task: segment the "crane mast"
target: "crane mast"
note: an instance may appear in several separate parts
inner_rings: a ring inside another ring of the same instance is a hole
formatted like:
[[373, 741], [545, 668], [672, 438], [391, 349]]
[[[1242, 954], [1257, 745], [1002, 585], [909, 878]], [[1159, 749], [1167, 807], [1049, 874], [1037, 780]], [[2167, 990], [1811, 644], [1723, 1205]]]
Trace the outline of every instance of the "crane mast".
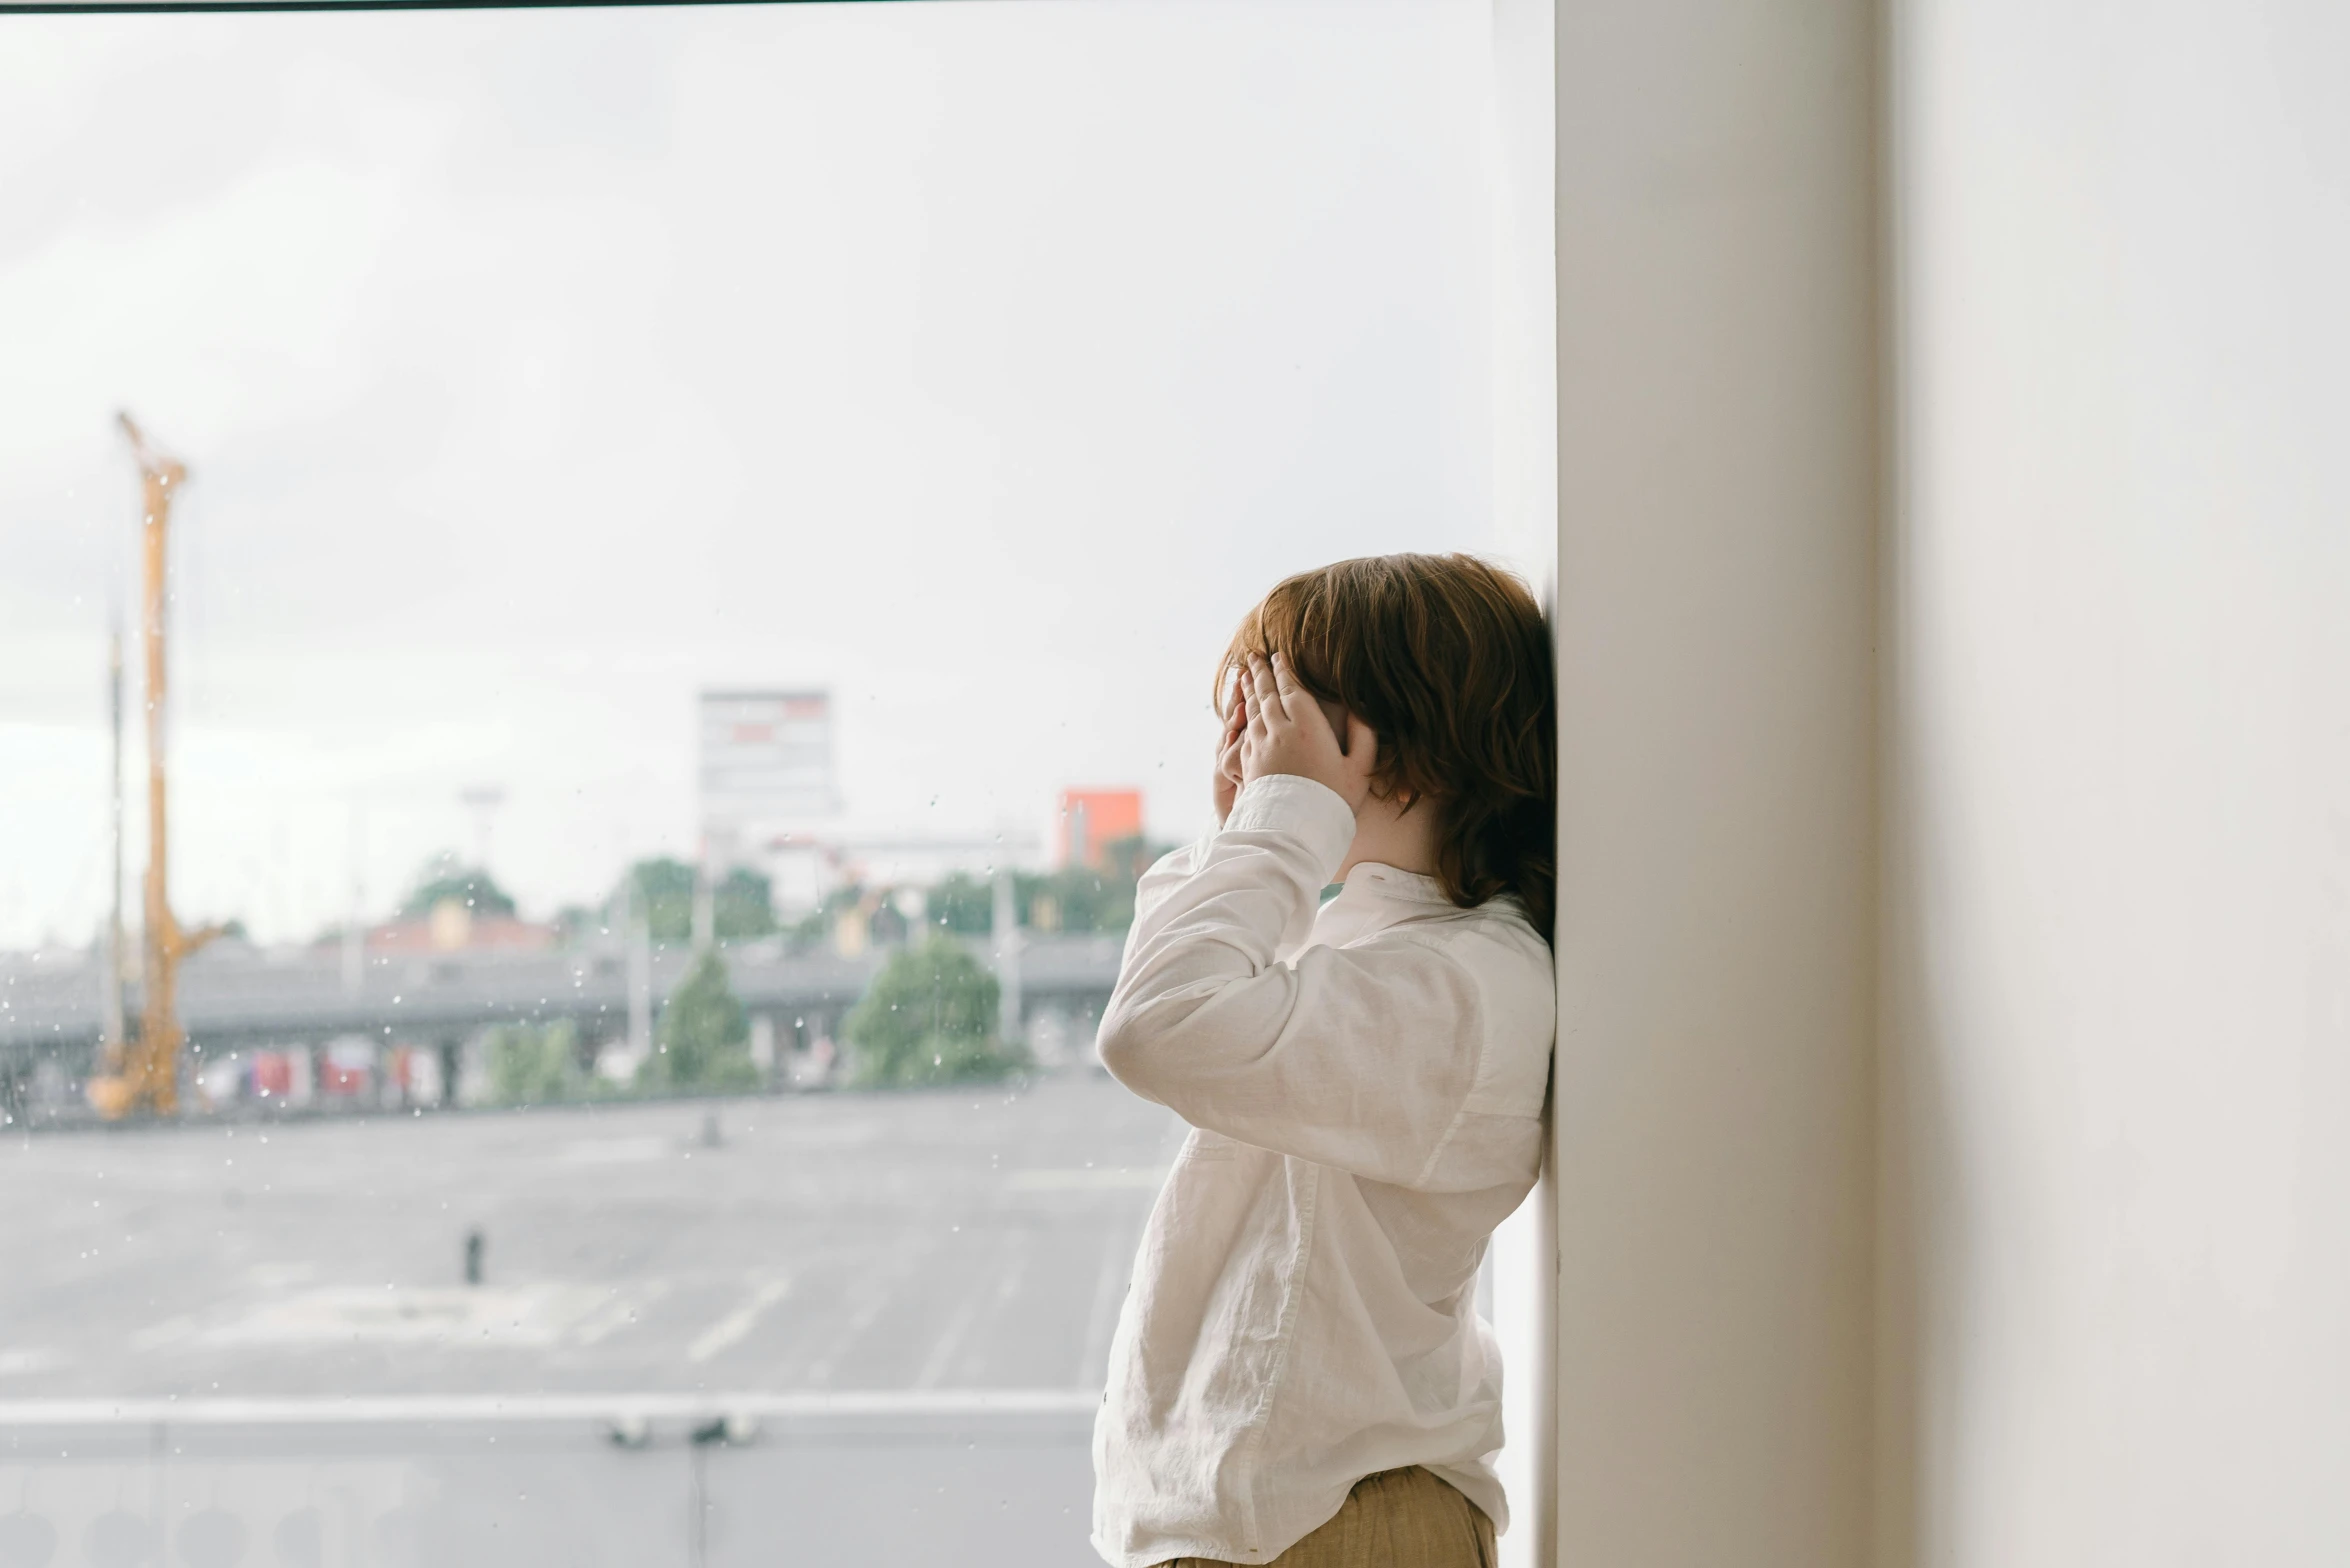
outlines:
[[166, 757], [168, 679], [167, 636], [169, 515], [175, 492], [187, 479], [186, 465], [154, 448], [127, 413], [118, 416], [138, 464], [142, 481], [142, 623], [149, 824], [148, 862], [144, 880], [140, 1015], [136, 1037], [122, 1045], [119, 1071], [91, 1082], [91, 1096], [98, 1109], [111, 1116], [139, 1113], [165, 1117], [177, 1113], [179, 1055], [186, 1038], [175, 1007], [178, 964], [216, 932], [182, 932], [171, 910], [168, 883], [168, 795]]

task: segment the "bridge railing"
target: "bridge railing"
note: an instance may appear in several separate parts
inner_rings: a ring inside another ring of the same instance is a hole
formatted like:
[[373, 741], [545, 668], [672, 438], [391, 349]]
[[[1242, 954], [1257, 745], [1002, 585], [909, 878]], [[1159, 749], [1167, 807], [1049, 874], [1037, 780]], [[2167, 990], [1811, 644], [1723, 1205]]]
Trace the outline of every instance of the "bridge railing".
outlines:
[[0, 1565], [185, 1564], [192, 1568], [584, 1568], [895, 1565], [928, 1562], [1049, 1568], [1099, 1562], [1086, 1543], [1091, 1481], [1088, 1436], [1098, 1390], [963, 1390], [711, 1395], [0, 1402]]

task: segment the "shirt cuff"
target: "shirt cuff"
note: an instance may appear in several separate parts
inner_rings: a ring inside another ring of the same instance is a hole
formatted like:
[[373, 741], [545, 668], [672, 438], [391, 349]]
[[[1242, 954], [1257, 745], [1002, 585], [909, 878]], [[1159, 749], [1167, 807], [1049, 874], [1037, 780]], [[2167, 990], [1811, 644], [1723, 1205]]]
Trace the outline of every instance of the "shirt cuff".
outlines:
[[1321, 884], [1332, 880], [1353, 840], [1356, 828], [1355, 814], [1333, 790], [1314, 780], [1295, 775], [1269, 774], [1244, 784], [1224, 825], [1223, 832], [1273, 832], [1289, 836], [1301, 842], [1322, 872]]

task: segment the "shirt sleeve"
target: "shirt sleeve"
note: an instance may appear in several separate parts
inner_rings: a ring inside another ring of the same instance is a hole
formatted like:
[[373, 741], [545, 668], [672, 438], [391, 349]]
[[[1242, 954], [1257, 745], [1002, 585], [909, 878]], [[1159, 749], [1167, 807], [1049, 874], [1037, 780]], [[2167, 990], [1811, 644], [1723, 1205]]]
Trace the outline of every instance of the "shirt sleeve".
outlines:
[[1305, 778], [1274, 774], [1245, 785], [1222, 831], [1154, 865], [1138, 887], [1136, 919], [1099, 1037], [1101, 1060], [1122, 1083], [1203, 1128], [1252, 1145], [1398, 1185], [1439, 1186], [1439, 1160], [1459, 1125], [1477, 1076], [1485, 1022], [1478, 985], [1463, 965], [1426, 939], [1393, 930], [1356, 945], [1307, 947], [1285, 962], [1275, 956], [1301, 942], [1354, 833], [1353, 813], [1334, 791]]

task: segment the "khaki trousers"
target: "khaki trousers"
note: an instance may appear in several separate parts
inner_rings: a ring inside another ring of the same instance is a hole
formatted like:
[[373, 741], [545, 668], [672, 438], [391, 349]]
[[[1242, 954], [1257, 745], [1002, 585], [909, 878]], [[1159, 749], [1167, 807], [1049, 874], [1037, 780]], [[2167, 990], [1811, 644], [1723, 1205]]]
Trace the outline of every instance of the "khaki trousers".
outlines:
[[[1414, 1466], [1370, 1475], [1355, 1485], [1336, 1516], [1267, 1563], [1262, 1568], [1496, 1568], [1498, 1561], [1492, 1522], [1459, 1491], [1424, 1468]], [[1158, 1568], [1230, 1568], [1207, 1558], [1169, 1559]]]

